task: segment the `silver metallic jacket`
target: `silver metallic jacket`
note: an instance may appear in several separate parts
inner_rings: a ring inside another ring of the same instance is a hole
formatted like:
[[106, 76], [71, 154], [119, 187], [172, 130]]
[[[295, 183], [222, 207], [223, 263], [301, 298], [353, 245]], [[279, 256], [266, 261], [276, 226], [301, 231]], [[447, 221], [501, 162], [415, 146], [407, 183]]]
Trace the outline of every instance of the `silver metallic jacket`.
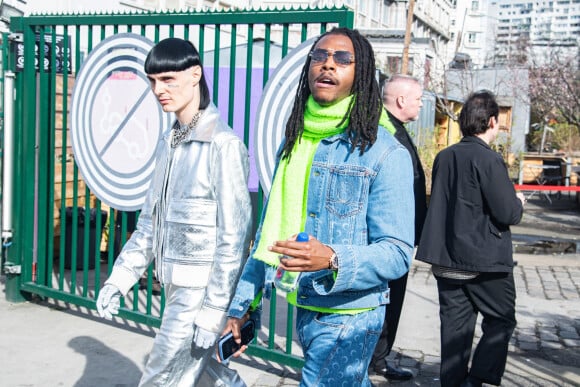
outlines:
[[201, 312], [197, 316], [195, 324], [207, 330], [216, 332], [220, 329], [247, 256], [251, 225], [251, 205], [247, 184], [249, 169], [248, 153], [244, 144], [222, 120], [216, 107], [211, 103], [201, 115], [198, 125], [186, 140], [175, 148], [171, 148], [171, 130], [167, 131], [158, 145], [155, 172], [135, 231], [116, 260], [113, 270], [106, 283], [114, 285], [125, 295], [141, 276], [156, 256], [156, 275], [161, 283], [185, 287], [207, 289]]

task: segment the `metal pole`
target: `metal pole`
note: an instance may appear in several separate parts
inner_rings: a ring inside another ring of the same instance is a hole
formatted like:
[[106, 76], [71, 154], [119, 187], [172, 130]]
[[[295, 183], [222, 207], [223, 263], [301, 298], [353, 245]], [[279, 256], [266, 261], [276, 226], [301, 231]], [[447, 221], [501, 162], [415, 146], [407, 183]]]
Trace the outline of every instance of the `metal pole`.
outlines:
[[540, 147], [538, 153], [539, 154], [541, 155], [542, 154], [545, 142], [546, 134], [546, 125], [543, 126], [543, 130]]
[[3, 139], [4, 143], [3, 166], [3, 176], [2, 215], [2, 250], [3, 258], [5, 258], [3, 270], [6, 276], [5, 289], [5, 296], [7, 301], [14, 302], [22, 302], [26, 300], [20, 291], [21, 271], [21, 266], [19, 260], [15, 261], [10, 260], [10, 255], [8, 251], [12, 243], [13, 231], [13, 196], [14, 162], [15, 155], [14, 146], [14, 96], [15, 92], [14, 87], [15, 73], [7, 70], [4, 74], [4, 128]]
[[402, 59], [402, 65], [401, 74], [408, 74], [409, 49], [411, 41], [412, 26], [413, 22], [414, 8], [415, 0], [409, 0], [409, 3], [407, 17], [405, 34], [404, 39], [404, 45]]
[[14, 149], [13, 133], [14, 127], [13, 107], [14, 105], [14, 86], [15, 72], [7, 71], [4, 75], [5, 84], [4, 87], [4, 130], [3, 143], [4, 147], [3, 168], [3, 176], [2, 217], [2, 239], [4, 244], [12, 239], [12, 209], [13, 189], [12, 185], [13, 181]]

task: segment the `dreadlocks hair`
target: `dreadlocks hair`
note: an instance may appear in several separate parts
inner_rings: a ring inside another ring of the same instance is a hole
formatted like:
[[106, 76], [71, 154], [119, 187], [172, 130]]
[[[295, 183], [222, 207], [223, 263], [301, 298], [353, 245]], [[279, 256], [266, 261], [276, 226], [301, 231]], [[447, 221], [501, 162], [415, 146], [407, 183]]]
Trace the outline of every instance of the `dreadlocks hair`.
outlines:
[[[348, 126], [345, 131], [352, 144], [351, 153], [359, 146], [361, 156], [376, 140], [379, 120], [383, 107], [376, 76], [376, 72], [374, 52], [369, 41], [356, 30], [336, 27], [321, 35], [311, 47], [310, 52], [314, 49], [319, 41], [327, 35], [340, 35], [347, 36], [352, 42], [354, 48], [355, 62], [355, 72], [353, 86], [351, 92], [354, 97], [346, 113], [339, 125], [350, 118]], [[311, 59], [308, 55], [302, 70], [292, 110], [285, 129], [285, 145], [281, 152], [283, 158], [289, 158], [296, 142], [302, 135], [304, 128], [304, 114], [307, 100], [311, 93], [308, 81], [308, 75]]]

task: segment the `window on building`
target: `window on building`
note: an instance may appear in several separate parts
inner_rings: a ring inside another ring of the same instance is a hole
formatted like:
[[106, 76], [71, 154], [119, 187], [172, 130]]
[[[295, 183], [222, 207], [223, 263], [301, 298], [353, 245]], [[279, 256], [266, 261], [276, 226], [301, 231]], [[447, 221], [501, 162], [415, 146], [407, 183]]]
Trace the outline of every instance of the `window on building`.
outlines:
[[180, 1], [178, 0], [166, 0], [165, 5], [166, 8], [171, 9], [180, 9]]
[[470, 32], [472, 33], [468, 33], [468, 42], [472, 44], [475, 44], [477, 41], [477, 33], [476, 33]]
[[388, 56], [387, 59], [387, 71], [391, 74], [399, 73], [401, 68], [401, 57], [399, 56]]
[[512, 119], [511, 115], [512, 111], [511, 107], [500, 106], [499, 108], [499, 112], [498, 121], [500, 127], [500, 131], [509, 132], [511, 128], [512, 120]]
[[[389, 75], [400, 73], [402, 72], [402, 56], [387, 56], [386, 66], [385, 70]], [[407, 63], [407, 70], [406, 75], [413, 75], [414, 61], [414, 57], [410, 56]]]
[[371, 4], [371, 8], [372, 8], [370, 17], [375, 20], [378, 20], [380, 16], [379, 9], [380, 2], [378, 1], [372, 1]]
[[153, 8], [147, 8], [152, 6], [152, 4], [146, 4], [151, 2], [150, 1], [144, 0], [124, 0], [122, 3], [129, 6], [134, 7], [138, 9], [155, 9]]
[[383, 5], [382, 10], [381, 23], [383, 23], [385, 25], [389, 25], [389, 17], [390, 11], [389, 13], [389, 8], [387, 5]]
[[423, 88], [426, 89], [428, 88], [431, 80], [431, 58], [427, 57], [425, 61], [424, 72], [424, 79]]
[[474, 11], [478, 11], [479, 9], [479, 1], [475, 0], [471, 2], [471, 10]]
[[359, 3], [359, 11], [364, 14], [366, 14], [368, 10], [368, 0], [361, 0]]

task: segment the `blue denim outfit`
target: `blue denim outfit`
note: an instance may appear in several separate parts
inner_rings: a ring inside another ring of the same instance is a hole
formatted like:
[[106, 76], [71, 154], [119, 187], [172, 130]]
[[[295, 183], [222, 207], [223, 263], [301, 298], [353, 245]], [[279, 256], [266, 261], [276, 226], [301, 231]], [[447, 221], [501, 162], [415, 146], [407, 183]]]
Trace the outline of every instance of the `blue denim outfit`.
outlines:
[[[345, 133], [335, 135], [321, 141], [315, 154], [310, 172], [305, 231], [333, 249], [338, 257], [339, 269], [335, 276], [332, 270], [304, 272], [299, 280], [297, 298], [298, 307], [297, 326], [306, 361], [301, 385], [336, 385], [334, 366], [344, 371], [341, 375], [341, 385], [368, 385], [367, 368], [380, 333], [384, 316], [384, 305], [389, 302], [388, 281], [400, 277], [408, 271], [411, 263], [414, 237], [414, 209], [412, 164], [408, 151], [382, 127], [378, 130], [376, 142], [361, 155], [358, 148], [351, 152], [351, 145]], [[232, 317], [241, 318], [262, 288], [268, 297], [276, 268], [252, 257], [261, 235], [260, 224], [250, 258], [244, 268], [228, 313]], [[311, 312], [299, 307], [310, 306], [340, 309], [375, 308], [367, 312], [345, 315]], [[332, 343], [341, 345], [334, 349], [328, 347]], [[337, 350], [344, 351], [343, 356], [337, 356]]]

